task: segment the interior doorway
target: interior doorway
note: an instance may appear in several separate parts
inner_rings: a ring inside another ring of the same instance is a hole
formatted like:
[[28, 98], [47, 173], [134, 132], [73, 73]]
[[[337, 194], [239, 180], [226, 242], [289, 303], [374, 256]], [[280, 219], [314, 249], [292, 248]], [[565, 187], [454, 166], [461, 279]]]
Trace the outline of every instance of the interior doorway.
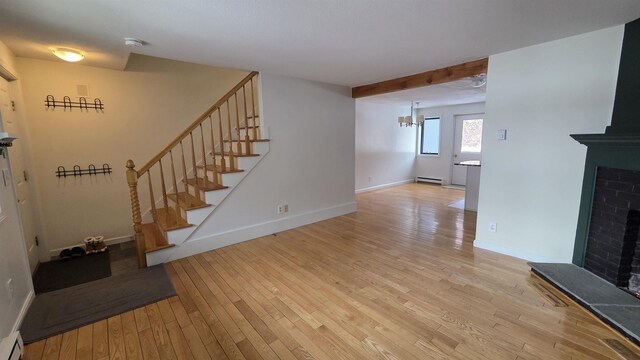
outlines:
[[474, 160], [481, 161], [481, 155], [482, 129], [484, 114], [480, 113], [479, 114], [457, 115], [455, 117], [453, 158], [451, 170], [451, 185], [466, 186], [467, 168], [457, 164], [461, 162]]
[[[31, 196], [28, 182], [29, 176], [26, 167], [26, 162], [25, 151], [21, 142], [20, 138], [24, 139], [23, 124], [19, 123], [20, 117], [16, 116], [15, 109], [11, 100], [9, 84], [4, 78], [0, 78], [0, 121], [2, 121], [4, 131], [18, 138], [10, 149], [8, 149], [12, 178], [15, 190], [15, 194], [19, 211], [19, 218], [24, 236], [31, 274], [35, 271], [39, 261], [39, 256], [36, 239], [37, 234], [32, 202], [33, 197]], [[7, 178], [6, 181], [12, 180]]]

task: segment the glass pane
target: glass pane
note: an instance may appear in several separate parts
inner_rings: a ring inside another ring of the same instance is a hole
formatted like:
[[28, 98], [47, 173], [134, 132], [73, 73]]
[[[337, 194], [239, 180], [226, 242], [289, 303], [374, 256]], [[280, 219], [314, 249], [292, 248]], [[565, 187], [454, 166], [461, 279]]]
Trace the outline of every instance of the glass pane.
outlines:
[[471, 119], [469, 120], [463, 120], [461, 148], [461, 152], [468, 152], [477, 153], [481, 152], [482, 129], [483, 119]]
[[439, 154], [440, 127], [440, 118], [426, 118], [423, 124], [423, 127], [421, 153], [424, 154]]

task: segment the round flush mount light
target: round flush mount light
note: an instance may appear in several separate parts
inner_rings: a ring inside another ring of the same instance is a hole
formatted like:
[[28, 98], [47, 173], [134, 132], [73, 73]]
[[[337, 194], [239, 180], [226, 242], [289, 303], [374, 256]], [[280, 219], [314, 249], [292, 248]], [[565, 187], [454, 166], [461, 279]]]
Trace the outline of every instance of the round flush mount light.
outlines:
[[136, 38], [134, 38], [128, 37], [124, 39], [125, 41], [125, 45], [129, 47], [140, 47], [144, 45], [144, 41], [141, 40]]
[[80, 51], [68, 48], [57, 48], [52, 50], [53, 54], [59, 58], [65, 61], [72, 62], [76, 62], [81, 60], [85, 57]]

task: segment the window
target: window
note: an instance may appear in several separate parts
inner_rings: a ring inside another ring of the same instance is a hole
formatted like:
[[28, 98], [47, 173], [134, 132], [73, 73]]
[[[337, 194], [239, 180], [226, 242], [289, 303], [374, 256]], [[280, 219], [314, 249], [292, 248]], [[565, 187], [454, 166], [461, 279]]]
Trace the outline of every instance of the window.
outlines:
[[462, 131], [461, 152], [466, 153], [480, 153], [481, 149], [482, 131], [483, 119], [471, 119], [463, 121]]
[[432, 118], [425, 118], [424, 122], [421, 129], [420, 154], [431, 155], [439, 155], [440, 129], [440, 117], [434, 117]]

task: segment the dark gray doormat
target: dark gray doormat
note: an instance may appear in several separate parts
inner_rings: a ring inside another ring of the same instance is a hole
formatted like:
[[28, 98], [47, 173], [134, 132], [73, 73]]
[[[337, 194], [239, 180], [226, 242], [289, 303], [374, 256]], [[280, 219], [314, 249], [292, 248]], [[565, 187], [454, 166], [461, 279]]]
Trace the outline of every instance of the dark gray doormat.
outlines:
[[33, 278], [34, 289], [36, 294], [40, 294], [73, 286], [100, 279], [111, 276], [110, 259], [109, 252], [107, 251], [102, 253], [83, 256], [66, 261], [52, 261], [40, 264]]
[[25, 343], [30, 343], [56, 335], [151, 303], [176, 295], [175, 290], [165, 270], [163, 264], [122, 275], [106, 278], [64, 289], [37, 295], [24, 320], [20, 331]]
[[635, 343], [640, 345], [640, 300], [603, 279], [584, 269], [573, 264], [547, 263], [529, 263], [532, 271], [555, 286], [599, 318], [613, 327]]

